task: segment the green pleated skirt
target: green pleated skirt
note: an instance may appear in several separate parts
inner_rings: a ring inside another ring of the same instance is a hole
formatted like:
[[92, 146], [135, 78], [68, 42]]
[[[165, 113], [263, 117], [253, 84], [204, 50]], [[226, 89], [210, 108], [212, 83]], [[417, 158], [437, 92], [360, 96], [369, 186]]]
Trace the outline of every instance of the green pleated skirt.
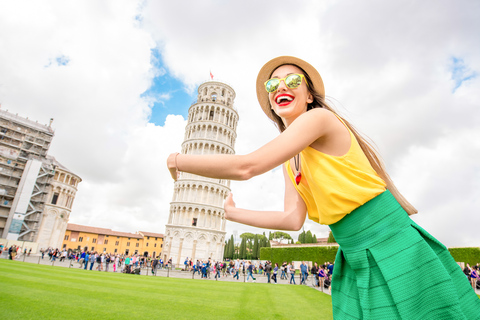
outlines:
[[412, 221], [390, 192], [386, 191], [355, 210], [336, 223], [330, 226], [333, 234], [340, 247], [337, 253], [332, 280], [332, 302], [334, 319], [476, 319], [480, 319], [480, 301], [460, 267], [454, 260], [445, 246]]

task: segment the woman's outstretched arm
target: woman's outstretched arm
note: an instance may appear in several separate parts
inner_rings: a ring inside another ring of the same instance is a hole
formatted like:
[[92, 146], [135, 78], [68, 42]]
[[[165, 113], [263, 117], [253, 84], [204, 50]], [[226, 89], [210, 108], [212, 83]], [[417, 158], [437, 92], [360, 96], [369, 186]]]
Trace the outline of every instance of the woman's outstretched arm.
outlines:
[[[333, 129], [335, 124], [338, 126], [339, 122], [335, 116], [330, 111], [318, 108], [309, 111], [300, 116], [281, 134], [276, 138], [255, 151], [246, 155], [227, 155], [223, 154], [209, 155], [171, 154], [167, 160], [167, 165], [173, 178], [176, 179], [177, 175], [177, 170], [212, 178], [236, 180], [247, 180], [254, 176], [264, 173], [280, 165], [310, 145], [318, 139], [325, 137]], [[345, 129], [342, 124], [343, 131]]]
[[283, 166], [283, 170], [285, 181], [285, 190], [284, 211], [256, 211], [237, 208], [233, 200], [233, 196], [231, 193], [227, 198], [224, 205], [225, 211], [225, 217], [227, 220], [262, 228], [281, 230], [297, 231], [300, 230], [304, 223], [306, 215], [306, 206], [303, 200], [294, 187], [287, 174], [285, 166]]

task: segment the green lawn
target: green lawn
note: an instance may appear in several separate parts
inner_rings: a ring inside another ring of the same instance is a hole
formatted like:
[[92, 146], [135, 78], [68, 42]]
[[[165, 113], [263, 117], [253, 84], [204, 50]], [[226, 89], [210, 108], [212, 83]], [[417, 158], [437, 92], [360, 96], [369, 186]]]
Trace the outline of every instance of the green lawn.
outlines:
[[46, 266], [0, 259], [0, 303], [3, 307], [1, 313], [3, 319], [163, 319], [307, 319], [332, 319], [331, 297], [306, 286], [299, 286], [202, 280], [182, 279], [121, 274], [102, 272], [89, 272], [82, 269]]

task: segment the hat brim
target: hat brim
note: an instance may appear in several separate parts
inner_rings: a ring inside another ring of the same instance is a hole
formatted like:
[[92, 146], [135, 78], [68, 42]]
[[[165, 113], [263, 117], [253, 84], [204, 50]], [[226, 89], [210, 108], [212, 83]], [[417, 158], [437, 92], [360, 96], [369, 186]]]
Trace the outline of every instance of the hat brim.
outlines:
[[310, 79], [312, 83], [308, 84], [313, 86], [317, 92], [323, 96], [325, 96], [325, 91], [323, 81], [318, 71], [311, 65], [305, 61], [292, 56], [281, 56], [268, 61], [261, 69], [257, 77], [256, 86], [257, 98], [264, 112], [270, 119], [275, 120], [269, 101], [269, 94], [266, 92], [264, 83], [269, 80], [274, 70], [283, 65], [294, 65], [303, 69]]

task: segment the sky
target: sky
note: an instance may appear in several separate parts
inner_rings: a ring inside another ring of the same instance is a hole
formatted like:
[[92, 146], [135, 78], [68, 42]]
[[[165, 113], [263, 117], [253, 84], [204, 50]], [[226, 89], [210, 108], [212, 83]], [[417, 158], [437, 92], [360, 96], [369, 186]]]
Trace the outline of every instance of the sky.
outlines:
[[[166, 167], [166, 156], [181, 149], [189, 106], [196, 101], [198, 85], [208, 80], [211, 72], [216, 80], [229, 84], [237, 92], [234, 104], [239, 116], [235, 150], [238, 155], [252, 152], [278, 135], [278, 131], [262, 112], [256, 99], [255, 82], [259, 69], [269, 60], [280, 55], [294, 55], [314, 65], [323, 77], [328, 100], [336, 110], [376, 144], [397, 187], [420, 212], [411, 218], [447, 246], [480, 246], [480, 40], [480, 2], [433, 0], [414, 1], [328, 0], [259, 2], [255, 0], [235, 1], [206, 0], [202, 1], [0, 1], [0, 101], [2, 109], [47, 125], [52, 117], [55, 134], [49, 153], [81, 178], [69, 222], [127, 232], [146, 231], [164, 233], [174, 184]], [[237, 207], [260, 210], [282, 210], [284, 186], [281, 167], [247, 181], [231, 183]], [[227, 237], [245, 232], [261, 233], [270, 231], [227, 222]], [[329, 227], [306, 220], [304, 227], [320, 237], [328, 237]], [[296, 239], [299, 232], [289, 232]]]

